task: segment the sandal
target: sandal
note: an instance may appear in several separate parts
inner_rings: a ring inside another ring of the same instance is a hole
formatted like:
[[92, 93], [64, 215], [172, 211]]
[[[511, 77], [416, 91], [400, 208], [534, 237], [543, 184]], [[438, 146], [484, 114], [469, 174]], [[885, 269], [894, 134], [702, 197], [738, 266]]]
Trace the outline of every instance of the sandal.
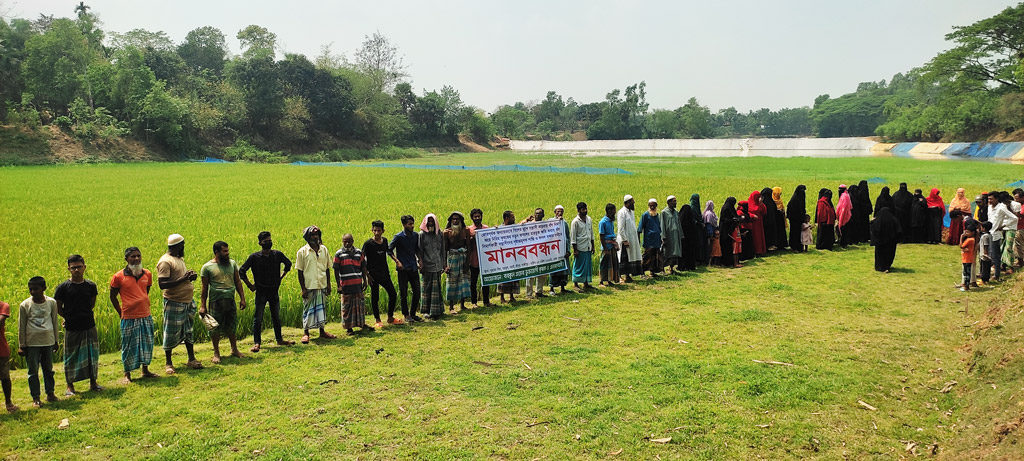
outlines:
[[320, 335], [321, 338], [330, 339], [334, 339], [338, 336], [325, 332]]
[[219, 364], [221, 363], [221, 359], [220, 357], [215, 355], [211, 359], [211, 363], [215, 364]]
[[165, 374], [168, 375], [174, 375], [176, 372], [175, 368], [172, 366], [169, 365], [165, 367]]
[[196, 370], [203, 369], [203, 366], [200, 361], [196, 360], [192, 360], [187, 362], [186, 366], [191, 369]]
[[302, 336], [301, 341], [302, 344], [308, 344], [310, 339], [309, 334]]
[[278, 341], [277, 344], [279, 346], [291, 346], [295, 344], [295, 342], [293, 341], [288, 340], [284, 340], [282, 341]]
[[250, 350], [252, 353], [256, 353], [260, 352], [260, 346], [259, 344], [255, 344]]

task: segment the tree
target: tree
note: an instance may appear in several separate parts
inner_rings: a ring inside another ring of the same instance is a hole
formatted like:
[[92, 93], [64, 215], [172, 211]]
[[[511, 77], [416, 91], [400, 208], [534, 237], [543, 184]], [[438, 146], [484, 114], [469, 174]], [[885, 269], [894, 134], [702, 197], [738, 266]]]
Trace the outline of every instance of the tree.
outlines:
[[144, 29], [136, 28], [124, 33], [111, 32], [111, 43], [115, 49], [124, 49], [129, 47], [133, 47], [142, 50], [152, 49], [161, 51], [174, 50], [174, 44], [170, 37], [163, 31], [154, 32]]
[[265, 54], [246, 59], [234, 59], [226, 71], [229, 81], [241, 90], [244, 97], [250, 133], [269, 139], [276, 123], [282, 115], [284, 110], [284, 93], [279, 80], [279, 67], [270, 55]]
[[44, 34], [32, 36], [25, 43], [26, 57], [22, 67], [22, 75], [25, 81], [27, 90], [35, 95], [37, 104], [48, 107], [59, 113], [67, 113], [68, 106], [80, 93], [86, 69], [95, 57], [87, 39], [73, 21], [66, 19], [56, 19]]
[[644, 116], [648, 108], [645, 98], [645, 91], [646, 83], [642, 82], [626, 87], [623, 97], [620, 98], [620, 90], [616, 89], [606, 95], [605, 105], [603, 105], [600, 119], [590, 125], [587, 131], [588, 139], [639, 139], [643, 136]]
[[186, 36], [184, 41], [178, 48], [178, 53], [193, 72], [198, 72], [204, 69], [210, 70], [216, 75], [220, 75], [223, 70], [227, 54], [226, 41], [225, 35], [218, 29], [210, 26], [205, 26], [190, 31]]
[[379, 92], [391, 92], [396, 84], [408, 76], [406, 72], [407, 67], [404, 63], [403, 57], [399, 55], [397, 47], [393, 46], [387, 38], [376, 31], [372, 36], [366, 36], [361, 46], [355, 53], [355, 57], [357, 68], [369, 76], [375, 90]]
[[708, 107], [700, 105], [696, 98], [691, 97], [686, 104], [675, 111], [678, 115], [681, 127], [681, 137], [690, 138], [709, 138], [713, 136], [714, 132], [711, 123], [712, 116]]
[[458, 91], [451, 86], [445, 85], [440, 92], [439, 95], [443, 103], [443, 110], [444, 114], [442, 120], [441, 132], [445, 134], [455, 136], [459, 130], [459, 120], [464, 106]]
[[952, 33], [945, 35], [946, 40], [956, 43], [955, 47], [939, 54], [926, 66], [928, 70], [926, 77], [932, 81], [951, 80], [963, 80], [982, 83], [981, 89], [1021, 89], [1015, 74], [1024, 57], [1024, 2], [1013, 7], [1009, 7], [993, 17], [981, 20], [969, 26], [957, 26]]
[[239, 41], [243, 50], [243, 57], [247, 59], [259, 56], [267, 55], [274, 59], [275, 53], [277, 36], [264, 27], [256, 25], [250, 25], [236, 33], [236, 37]]
[[491, 116], [491, 120], [495, 129], [496, 133], [502, 136], [514, 139], [522, 139], [525, 133], [527, 127], [533, 125], [533, 116], [527, 111], [511, 106], [506, 105], [498, 108]]

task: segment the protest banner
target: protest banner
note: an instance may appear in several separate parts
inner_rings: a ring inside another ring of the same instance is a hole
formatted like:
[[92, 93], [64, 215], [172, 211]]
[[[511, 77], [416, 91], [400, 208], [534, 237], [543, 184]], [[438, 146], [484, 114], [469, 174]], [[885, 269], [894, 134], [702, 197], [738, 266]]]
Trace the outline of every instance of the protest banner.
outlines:
[[565, 257], [568, 245], [562, 222], [557, 220], [552, 220], [489, 228], [476, 231], [476, 240], [482, 284], [486, 286], [530, 278], [559, 271], [566, 270]]

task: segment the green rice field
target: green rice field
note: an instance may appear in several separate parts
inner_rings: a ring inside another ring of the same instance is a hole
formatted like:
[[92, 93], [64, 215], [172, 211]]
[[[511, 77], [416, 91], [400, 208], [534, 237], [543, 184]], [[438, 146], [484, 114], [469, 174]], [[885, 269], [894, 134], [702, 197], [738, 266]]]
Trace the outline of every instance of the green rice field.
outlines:
[[[343, 233], [355, 234], [357, 245], [370, 236], [370, 221], [383, 219], [388, 239], [400, 229], [399, 217], [484, 209], [484, 223], [495, 225], [506, 208], [522, 219], [535, 209], [587, 202], [596, 221], [607, 202], [619, 205], [627, 192], [641, 203], [675, 194], [683, 205], [693, 192], [720, 205], [728, 195], [744, 200], [752, 190], [781, 185], [785, 202], [797, 184], [807, 184], [809, 211], [818, 189], [878, 177], [894, 190], [901, 180], [926, 191], [937, 186], [948, 203], [958, 186], [973, 195], [1024, 178], [1024, 166], [997, 163], [925, 161], [885, 157], [836, 159], [782, 158], [619, 158], [489, 153], [437, 155], [403, 162], [439, 165], [509, 165], [622, 168], [630, 175], [246, 164], [110, 164], [0, 168], [0, 298], [15, 307], [28, 296], [27, 279], [41, 274], [52, 288], [67, 277], [66, 256], [80, 252], [88, 265], [86, 275], [101, 287], [95, 312], [103, 351], [100, 382], [108, 388], [33, 410], [21, 362], [12, 373], [17, 414], [0, 414], [0, 454], [18, 459], [143, 457], [157, 459], [261, 458], [374, 459], [696, 459], [895, 458], [934, 453], [955, 458], [993, 438], [973, 402], [1015, 402], [1024, 395], [970, 375], [964, 345], [976, 340], [987, 310], [1021, 294], [1012, 282], [965, 294], [954, 289], [960, 269], [958, 248], [915, 244], [899, 247], [893, 274], [872, 271], [872, 249], [865, 245], [834, 252], [787, 253], [754, 260], [741, 269], [710, 269], [618, 287], [472, 311], [440, 322], [386, 328], [371, 334], [286, 348], [274, 346], [212, 367], [208, 343], [196, 347], [207, 368], [121, 386], [118, 320], [106, 297], [110, 276], [124, 266], [123, 248], [140, 246], [145, 267], [153, 270], [171, 232], [186, 236], [186, 265], [195, 270], [211, 258], [213, 241], [226, 240], [239, 264], [257, 248], [256, 233], [269, 229], [277, 248], [293, 259], [306, 225], [317, 224], [329, 249], [339, 248]], [[282, 317], [289, 328], [301, 325], [299, 286], [292, 273], [282, 287]], [[251, 307], [239, 316], [242, 350], [251, 347]], [[7, 322], [7, 340], [16, 345], [16, 315]], [[155, 286], [151, 294], [155, 320], [159, 318], [160, 293]], [[339, 307], [335, 294], [328, 317], [337, 323]], [[159, 340], [153, 371], [163, 372]], [[297, 341], [300, 330], [286, 328], [286, 337]], [[1017, 457], [998, 448], [987, 455]], [[1020, 388], [1019, 373], [1004, 379]], [[885, 183], [871, 184], [872, 200]], [[63, 417], [71, 422], [66, 430], [56, 428]], [[58, 395], [64, 377], [57, 363]]]

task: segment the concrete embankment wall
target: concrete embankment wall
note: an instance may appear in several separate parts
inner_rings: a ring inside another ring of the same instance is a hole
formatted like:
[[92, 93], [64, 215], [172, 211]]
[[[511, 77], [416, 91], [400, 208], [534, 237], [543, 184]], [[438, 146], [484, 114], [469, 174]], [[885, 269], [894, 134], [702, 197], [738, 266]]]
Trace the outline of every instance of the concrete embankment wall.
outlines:
[[737, 139], [657, 139], [623, 140], [559, 141], [511, 141], [511, 150], [526, 152], [565, 152], [601, 156], [646, 156], [699, 157], [763, 156], [780, 157], [846, 157], [880, 155], [871, 149], [877, 142], [861, 138], [741, 138]]
[[600, 156], [654, 156], [677, 157], [737, 157], [758, 156], [781, 157], [815, 157], [819, 158], [840, 157], [891, 156], [925, 159], [973, 159], [1024, 162], [1024, 142], [928, 143], [881, 143], [863, 138], [740, 138], [736, 139], [652, 139], [630, 140], [554, 141], [511, 141], [511, 150], [523, 152], [559, 152]]

